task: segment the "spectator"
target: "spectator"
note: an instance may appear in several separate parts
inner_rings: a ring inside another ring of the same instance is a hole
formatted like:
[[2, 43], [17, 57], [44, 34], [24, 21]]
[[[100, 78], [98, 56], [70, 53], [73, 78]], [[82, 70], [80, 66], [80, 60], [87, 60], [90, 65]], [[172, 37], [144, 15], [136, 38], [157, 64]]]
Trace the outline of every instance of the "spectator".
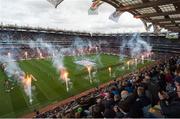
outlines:
[[[175, 77], [175, 82], [176, 90], [173, 94], [169, 95], [171, 94], [168, 95], [166, 92], [160, 92], [158, 93], [160, 100], [160, 104], [162, 112], [165, 117], [172, 118], [180, 118], [180, 77], [178, 74], [176, 78]], [[178, 70], [177, 72], [179, 72]]]
[[115, 88], [117, 87], [113, 87], [111, 90], [111, 93], [114, 95], [119, 95], [119, 91]]
[[137, 90], [137, 95], [136, 99], [131, 107], [129, 114], [130, 117], [137, 118], [141, 118], [145, 116], [147, 116], [148, 111], [150, 103], [150, 99], [147, 99], [149, 98], [145, 95], [145, 91], [143, 87], [138, 87]]
[[114, 118], [116, 115], [116, 113], [110, 108], [105, 108], [104, 114], [104, 118]]
[[108, 94], [105, 96], [104, 102], [104, 106], [105, 108], [109, 108], [109, 109], [113, 107], [114, 103], [114, 101], [111, 94], [110, 93], [106, 93]]
[[124, 111], [126, 113], [128, 113], [130, 109], [132, 104], [135, 99], [134, 95], [130, 94], [132, 95], [129, 95], [128, 91], [124, 90], [121, 92], [121, 99], [118, 105], [119, 105], [120, 109]]
[[118, 95], [114, 95], [114, 103], [117, 104], [118, 104], [120, 100], [120, 96]]
[[123, 118], [125, 116], [125, 112], [124, 114], [123, 111], [120, 109], [119, 108], [116, 104], [113, 108], [113, 110], [115, 113], [115, 118]]
[[173, 82], [173, 78], [172, 74], [171, 74], [169, 69], [166, 69], [165, 72], [165, 81], [168, 83], [172, 84]]
[[99, 100], [98, 98], [96, 102], [98, 103], [96, 104], [91, 107], [90, 106], [90, 110], [89, 108], [91, 114], [93, 118], [103, 118], [103, 115], [102, 115], [104, 111], [104, 104], [103, 106], [102, 101], [99, 97]]
[[152, 107], [153, 106], [157, 104], [159, 99], [158, 98], [158, 87], [159, 87], [157, 83], [152, 81], [148, 75], [147, 74], [143, 80], [142, 84], [144, 85], [145, 89], [146, 96], [151, 100]]

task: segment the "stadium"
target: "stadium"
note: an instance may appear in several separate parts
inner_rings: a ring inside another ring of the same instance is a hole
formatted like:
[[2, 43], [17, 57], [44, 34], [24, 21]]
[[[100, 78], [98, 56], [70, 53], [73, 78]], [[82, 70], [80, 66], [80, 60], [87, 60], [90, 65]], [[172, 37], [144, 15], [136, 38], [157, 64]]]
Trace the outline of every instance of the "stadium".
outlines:
[[[70, 5], [71, 1], [65, 0], [42, 0], [36, 4], [36, 1], [30, 0], [31, 2], [27, 3], [22, 0], [18, 0], [18, 5], [26, 5], [19, 11], [10, 11], [2, 12], [0, 31], [0, 118], [166, 118], [180, 118], [180, 40], [179, 36], [180, 28], [180, 0], [89, 0], [81, 4], [89, 7], [86, 12], [89, 17], [83, 16], [82, 24], [76, 16], [71, 22], [70, 18], [63, 14], [63, 6]], [[102, 22], [105, 20], [98, 22], [96, 16], [100, 15], [99, 20], [101, 16], [101, 8], [105, 3], [104, 11], [109, 11], [111, 9], [115, 9], [109, 17], [110, 22]], [[31, 20], [23, 20], [27, 14], [35, 14], [30, 3], [37, 9], [41, 9], [38, 7], [48, 6], [47, 10], [43, 17], [34, 15], [27, 17]], [[134, 22], [135, 26], [129, 25], [122, 21], [121, 26], [126, 25], [121, 32], [121, 27], [115, 28], [111, 25], [118, 25], [122, 17], [127, 17], [126, 21], [133, 16], [132, 20], [139, 21]], [[58, 13], [62, 13], [63, 15], [57, 18], [57, 14], [52, 18], [48, 18], [53, 12]], [[10, 1], [6, 2], [2, 2], [4, 7], [9, 5]], [[24, 10], [29, 4], [31, 12]], [[139, 22], [143, 27], [135, 28]], [[7, 9], [13, 8], [12, 3]], [[35, 17], [40, 20], [34, 22]], [[88, 27], [81, 27], [84, 23]], [[63, 28], [56, 27], [58, 24]], [[82, 0], [78, 0], [80, 5]], [[75, 2], [70, 6], [76, 5]], [[49, 23], [49, 20], [55, 24]], [[47, 27], [43, 27], [46, 23]], [[86, 20], [91, 23], [86, 23]]]

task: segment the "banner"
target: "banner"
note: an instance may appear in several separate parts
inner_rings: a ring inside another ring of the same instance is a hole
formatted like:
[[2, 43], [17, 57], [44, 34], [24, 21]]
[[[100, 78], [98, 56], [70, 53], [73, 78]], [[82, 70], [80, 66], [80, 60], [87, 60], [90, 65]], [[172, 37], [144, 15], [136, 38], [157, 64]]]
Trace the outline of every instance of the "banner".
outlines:
[[167, 32], [166, 37], [166, 38], [171, 39], [178, 39], [179, 37], [179, 33], [171, 33]]
[[46, 0], [49, 2], [53, 5], [54, 5], [55, 8], [57, 8], [57, 6], [64, 0]]
[[120, 17], [123, 12], [119, 11], [116, 10], [116, 11], [112, 13], [109, 17], [109, 19], [115, 22], [118, 22]]
[[146, 31], [150, 31], [150, 28], [154, 25], [150, 24], [148, 26], [147, 22], [143, 19], [140, 20], [143, 22], [143, 23]]
[[91, 15], [98, 15], [98, 9], [101, 4], [102, 4], [104, 3], [100, 0], [95, 0], [91, 1], [93, 2], [91, 6], [88, 11], [88, 14]]

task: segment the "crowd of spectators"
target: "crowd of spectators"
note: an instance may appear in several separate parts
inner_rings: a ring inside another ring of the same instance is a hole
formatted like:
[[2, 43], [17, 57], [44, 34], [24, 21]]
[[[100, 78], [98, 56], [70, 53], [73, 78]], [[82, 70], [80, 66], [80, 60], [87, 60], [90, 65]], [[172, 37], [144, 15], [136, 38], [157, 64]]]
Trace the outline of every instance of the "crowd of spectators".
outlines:
[[[32, 40], [32, 41], [36, 41], [37, 39], [41, 39], [44, 41], [53, 43], [55, 45], [70, 47], [73, 43], [79, 39], [86, 42], [91, 41], [91, 42], [101, 44], [101, 45], [104, 49], [105, 50], [109, 52], [109, 49], [106, 47], [110, 47], [111, 49], [116, 51], [112, 51], [114, 52], [118, 51], [119, 54], [119, 50], [116, 50], [121, 46], [122, 46], [124, 40], [131, 40], [133, 34], [115, 35], [111, 36], [111, 35], [100, 36], [96, 36], [86, 35], [87, 36], [77, 34], [73, 34], [69, 35], [65, 34], [47, 33], [29, 32], [25, 32], [21, 31], [21, 32], [14, 31], [10, 31], [4, 30], [6, 31], [0, 31], [0, 48], [6, 46], [8, 47], [8, 44], [12, 42], [14, 45], [18, 47], [22, 47], [25, 42], [25, 44], [28, 42]], [[171, 40], [167, 39], [164, 37], [155, 36], [151, 36], [147, 35], [148, 36], [141, 36], [144, 41], [145, 41], [152, 46], [154, 51], [162, 52], [166, 51], [164, 52], [176, 53], [180, 53], [180, 49], [179, 47], [180, 43], [179, 40]]]
[[43, 117], [50, 118], [106, 118], [153, 118], [157, 117], [158, 118], [167, 117], [171, 118], [176, 117], [180, 117], [180, 57], [175, 56], [165, 59], [161, 60], [161, 62], [155, 65], [148, 67], [144, 70], [137, 72], [129, 74], [126, 78], [114, 80], [114, 82], [104, 88], [98, 88], [95, 92], [91, 93], [86, 96], [82, 97], [62, 106], [62, 105], [55, 108], [46, 112], [42, 112], [36, 111], [36, 115], [35, 117], [39, 118]]

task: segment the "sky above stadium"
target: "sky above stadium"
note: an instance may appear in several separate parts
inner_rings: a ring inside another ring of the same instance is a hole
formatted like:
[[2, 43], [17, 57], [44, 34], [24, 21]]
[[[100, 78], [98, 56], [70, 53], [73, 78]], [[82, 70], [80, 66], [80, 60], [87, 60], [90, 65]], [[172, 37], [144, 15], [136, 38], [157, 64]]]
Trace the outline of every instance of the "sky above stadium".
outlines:
[[146, 31], [141, 20], [133, 18], [133, 16], [129, 13], [123, 13], [121, 17], [120, 18], [118, 23], [112, 22], [114, 21], [109, 20], [109, 16], [116, 10], [112, 6], [106, 3], [102, 4], [99, 9], [99, 14], [97, 15], [88, 15], [88, 10], [92, 3], [91, 0], [64, 0], [55, 10], [54, 6], [47, 1], [45, 0], [0, 0], [0, 22], [4, 24], [16, 24], [20, 26], [26, 26], [41, 27], [48, 28], [46, 27], [52, 28], [70, 30], [86, 31], [91, 32], [105, 32], [109, 33], [126, 32], [142, 32]]

